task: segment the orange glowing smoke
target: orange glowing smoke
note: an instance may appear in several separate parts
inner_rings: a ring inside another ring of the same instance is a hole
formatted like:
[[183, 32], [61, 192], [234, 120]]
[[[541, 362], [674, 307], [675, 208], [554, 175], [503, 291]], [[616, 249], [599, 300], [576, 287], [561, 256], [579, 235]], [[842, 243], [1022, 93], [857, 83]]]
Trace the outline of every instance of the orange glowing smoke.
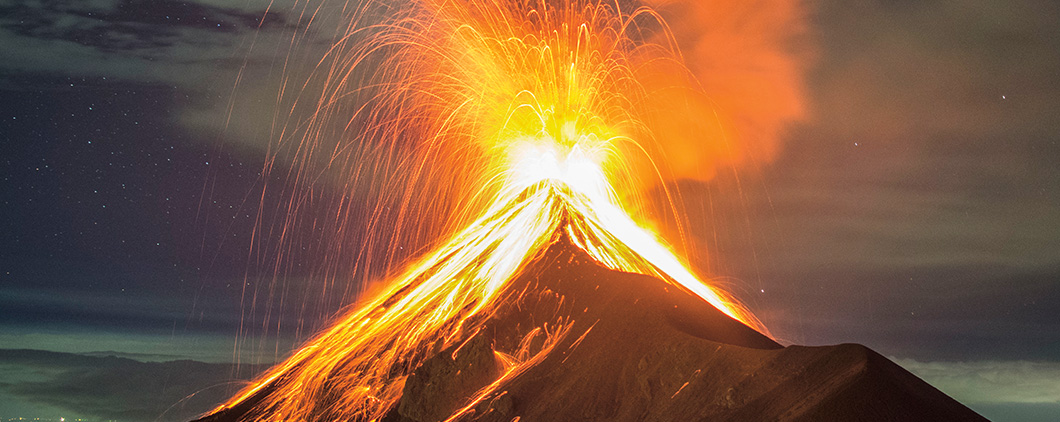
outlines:
[[[657, 159], [672, 171], [673, 177], [703, 180], [710, 179], [720, 167], [737, 166], [771, 161], [779, 151], [785, 132], [791, 124], [807, 117], [807, 102], [803, 77], [811, 51], [807, 40], [806, 11], [802, 0], [646, 0], [666, 19], [674, 39], [681, 47], [684, 60], [701, 88], [692, 90], [665, 77], [655, 82], [665, 94], [654, 97], [651, 107], [662, 120], [655, 129], [658, 142]], [[661, 72], [670, 76], [676, 72]]]
[[[366, 180], [377, 180], [382, 198], [367, 217], [375, 231], [419, 230], [427, 216], [440, 211], [448, 233], [431, 251], [386, 282], [333, 325], [221, 407], [222, 411], [254, 398], [247, 420], [378, 420], [398, 402], [405, 378], [425, 359], [470, 337], [496, 306], [505, 285], [561, 231], [596, 260], [612, 269], [651, 275], [696, 294], [726, 314], [762, 331], [756, 319], [725, 293], [704, 284], [668, 246], [625, 211], [638, 206], [640, 190], [673, 176], [707, 178], [712, 167], [735, 162], [764, 147], [741, 149], [735, 140], [740, 131], [755, 129], [775, 137], [783, 119], [799, 115], [788, 106], [756, 126], [737, 123], [739, 114], [719, 112], [683, 64], [659, 15], [647, 8], [628, 9], [622, 1], [424, 0], [409, 6], [370, 2], [359, 6], [343, 5], [345, 25], [303, 89], [314, 84], [321, 86], [321, 98], [299, 98], [299, 104], [313, 104], [308, 120], [282, 126], [276, 158], [291, 159], [293, 185], [313, 188], [320, 178], [351, 191], [363, 190]], [[568, 334], [569, 322], [529, 332], [523, 343], [539, 348], [495, 351], [508, 370], [481, 394], [486, 394], [541, 360], [556, 342]], [[338, 238], [346, 230], [357, 198], [342, 198], [334, 212], [334, 224], [312, 222], [313, 233], [330, 230]], [[313, 193], [292, 196], [280, 235], [282, 241]], [[325, 254], [332, 259], [357, 260], [338, 249]], [[768, 111], [765, 97], [749, 103]], [[381, 23], [371, 21], [382, 13], [388, 17]], [[384, 220], [396, 225], [374, 228]], [[378, 215], [398, 214], [389, 220]]]

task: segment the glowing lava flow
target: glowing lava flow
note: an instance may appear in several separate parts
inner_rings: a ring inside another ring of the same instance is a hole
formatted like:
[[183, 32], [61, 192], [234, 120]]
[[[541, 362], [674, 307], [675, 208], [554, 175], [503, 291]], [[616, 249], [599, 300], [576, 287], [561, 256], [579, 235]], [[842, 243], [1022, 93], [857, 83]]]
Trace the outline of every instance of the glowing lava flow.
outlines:
[[[692, 291], [728, 315], [761, 330], [755, 319], [723, 294], [700, 282], [648, 231], [637, 226], [615, 203], [601, 168], [575, 147], [563, 157], [554, 150], [531, 149], [535, 154], [522, 156], [524, 165], [516, 166], [509, 187], [485, 215], [415, 266], [375, 298], [363, 304], [295, 354], [221, 409], [239, 404], [265, 388], [273, 388], [257, 406], [252, 418], [274, 420], [323, 420], [322, 415], [332, 415], [340, 419], [374, 420], [383, 417], [400, 397], [404, 379], [423, 359], [464, 340], [489, 313], [504, 285], [516, 276], [521, 266], [546, 247], [554, 232], [562, 230], [591, 256], [612, 269], [656, 276]], [[524, 363], [510, 365], [524, 370]], [[539, 360], [544, 350], [529, 361]]]
[[[407, 38], [398, 28], [378, 42], [383, 45], [398, 45], [419, 53], [406, 56], [394, 64], [432, 69], [422, 75], [413, 69], [403, 77], [419, 79], [398, 89], [410, 96], [394, 102], [400, 112], [413, 111], [400, 106], [416, 99], [416, 114], [403, 119], [423, 118], [431, 142], [457, 142], [474, 138], [481, 148], [455, 147], [485, 155], [482, 180], [486, 180], [494, 201], [481, 215], [374, 295], [214, 412], [247, 405], [242, 420], [380, 420], [400, 399], [405, 379], [427, 358], [467, 340], [494, 310], [505, 286], [561, 231], [596, 260], [611, 269], [651, 275], [692, 292], [730, 316], [762, 332], [763, 327], [727, 295], [703, 283], [650, 231], [638, 225], [625, 210], [610, 180], [628, 183], [639, 170], [629, 170], [630, 156], [622, 152], [631, 148], [643, 154], [648, 148], [632, 140], [651, 126], [639, 117], [636, 96], [645, 94], [637, 73], [652, 68], [655, 56], [644, 53], [626, 32], [643, 10], [625, 16], [614, 6], [585, 1], [556, 6], [548, 2], [431, 1], [436, 14], [425, 22], [401, 23], [428, 34]], [[544, 348], [497, 353], [507, 370], [490, 388], [494, 388], [538, 362], [570, 327], [562, 325], [546, 333], [532, 332], [526, 336], [545, 335]], [[379, 125], [388, 127], [403, 124], [399, 118]], [[439, 34], [431, 45], [425, 38]]]

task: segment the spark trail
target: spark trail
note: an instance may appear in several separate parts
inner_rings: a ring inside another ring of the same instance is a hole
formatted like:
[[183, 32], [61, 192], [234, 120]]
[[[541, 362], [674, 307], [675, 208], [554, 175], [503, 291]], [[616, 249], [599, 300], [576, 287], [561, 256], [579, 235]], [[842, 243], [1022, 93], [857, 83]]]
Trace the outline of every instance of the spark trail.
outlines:
[[[638, 203], [634, 191], [662, 173], [651, 159], [655, 129], [676, 116], [658, 116], [658, 90], [696, 90], [673, 47], [651, 42], [666, 34], [665, 23], [647, 7], [624, 12], [619, 1], [425, 0], [375, 26], [362, 41], [353, 41], [361, 30], [355, 23], [328, 54], [344, 55], [328, 72], [326, 90], [306, 128], [297, 153], [304, 161], [324, 141], [321, 127], [341, 110], [333, 105], [354, 80], [355, 68], [387, 69], [366, 77], [374, 93], [368, 105], [354, 110], [346, 125], [365, 128], [353, 142], [361, 146], [377, 142], [384, 161], [400, 154], [399, 145], [410, 142], [420, 146], [400, 161], [408, 164], [398, 179], [407, 186], [398, 203], [409, 208], [413, 186], [448, 186], [444, 191], [465, 199], [448, 202], [469, 206], [456, 214], [459, 229], [335, 323], [218, 409], [251, 406], [243, 420], [380, 420], [399, 401], [405, 380], [424, 360], [471, 337], [503, 299], [503, 289], [560, 231], [598, 262], [614, 270], [651, 275], [693, 293], [731, 317], [764, 333], [762, 325], [731, 297], [697, 277], [665, 243], [626, 211]], [[572, 334], [563, 323], [549, 332], [532, 331], [526, 337], [545, 336], [544, 346], [531, 350], [496, 351], [507, 370], [491, 387], [499, 386], [544, 357], [558, 340]], [[351, 21], [360, 22], [366, 9], [358, 9]]]

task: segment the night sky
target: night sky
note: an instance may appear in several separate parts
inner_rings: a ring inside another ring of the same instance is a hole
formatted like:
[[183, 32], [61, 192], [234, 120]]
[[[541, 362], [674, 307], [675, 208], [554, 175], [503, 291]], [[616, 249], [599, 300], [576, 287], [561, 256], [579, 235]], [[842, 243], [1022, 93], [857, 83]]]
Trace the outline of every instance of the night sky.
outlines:
[[[756, 168], [720, 174], [710, 181], [678, 181], [693, 243], [704, 257], [692, 264], [719, 277], [752, 308], [782, 342], [801, 344], [862, 343], [891, 358], [991, 419], [1012, 421], [1060, 419], [1060, 227], [1060, 6], [1046, 0], [874, 1], [813, 1], [809, 14], [816, 50], [807, 75], [808, 117], [788, 130], [776, 158]], [[174, 412], [165, 410], [190, 392], [207, 389], [223, 396], [230, 381], [284, 356], [296, 342], [320, 327], [349, 297], [319, 301], [313, 310], [249, 298], [269, 276], [248, 251], [256, 216], [273, 212], [279, 199], [268, 196], [259, 207], [262, 184], [283, 184], [263, 174], [280, 72], [290, 32], [304, 30], [289, 2], [278, 2], [264, 20], [266, 1], [0, 0], [0, 348], [38, 351], [0, 351], [0, 418], [61, 416], [127, 420], [179, 419], [198, 409], [194, 400]], [[285, 285], [295, 286], [310, 274], [293, 268]], [[302, 47], [310, 56], [328, 43], [321, 38]], [[149, 387], [171, 392], [143, 397]], [[231, 370], [235, 359], [244, 364], [241, 374]], [[245, 342], [234, 352], [238, 334]]]

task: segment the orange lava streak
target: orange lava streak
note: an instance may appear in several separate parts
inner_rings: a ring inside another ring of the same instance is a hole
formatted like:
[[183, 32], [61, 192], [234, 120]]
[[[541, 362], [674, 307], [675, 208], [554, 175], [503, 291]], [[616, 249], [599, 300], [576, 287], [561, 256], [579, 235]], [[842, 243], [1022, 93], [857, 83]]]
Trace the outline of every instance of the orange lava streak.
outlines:
[[[399, 399], [404, 380], [424, 359], [467, 338], [488, 315], [505, 283], [513, 279], [524, 264], [543, 251], [555, 230], [563, 230], [595, 259], [615, 269], [654, 275], [693, 291], [729, 315], [761, 330], [755, 319], [723, 294], [699, 282], [647, 231], [640, 228], [597, 192], [576, 191], [571, 185], [546, 173], [534, 186], [506, 191], [489, 212], [394, 282], [386, 291], [366, 302], [246, 390], [217, 411], [239, 404], [267, 388], [273, 389], [256, 406], [251, 418], [273, 420], [321, 420], [323, 414], [343, 419], [372, 420], [383, 417]], [[543, 358], [548, 349], [511, 368], [489, 391]], [[589, 175], [576, 173], [579, 184]], [[630, 248], [625, 241], [638, 242], [638, 248]]]
[[[419, 187], [440, 186], [438, 192], [462, 198], [447, 203], [469, 205], [449, 215], [463, 227], [377, 292], [216, 411], [252, 403], [246, 420], [379, 420], [399, 401], [405, 378], [426, 359], [467, 339], [492, 313], [503, 289], [531, 259], [541, 253], [559, 229], [601, 264], [616, 270], [651, 275], [694, 293], [726, 314], [763, 332], [764, 326], [727, 294], [704, 283], [651, 231], [633, 219], [625, 209], [636, 204], [636, 191], [659, 180], [657, 165], [649, 159], [660, 126], [679, 116], [658, 117], [658, 88], [695, 91], [696, 87], [673, 50], [650, 41], [666, 34], [665, 27], [650, 9], [621, 10], [618, 3], [587, 0], [568, 1], [427, 0], [381, 25], [375, 25], [366, 41], [352, 42], [361, 29], [352, 27], [328, 54], [341, 55], [327, 73], [325, 89], [294, 156], [303, 167], [318, 154], [327, 121], [336, 119], [343, 92], [358, 91], [356, 72], [365, 72], [373, 95], [369, 104], [354, 108], [344, 126], [365, 128], [349, 148], [374, 148], [380, 159], [398, 168], [404, 190], [395, 193], [400, 223], [416, 210], [415, 203], [445, 196], [426, 196]], [[532, 354], [526, 351], [497, 351], [507, 370], [468, 404], [464, 411], [545, 357], [549, 347]], [[567, 333], [568, 324], [547, 335], [552, 346]], [[314, 177], [300, 168], [292, 173], [299, 178]], [[406, 144], [416, 147], [402, 156]]]

